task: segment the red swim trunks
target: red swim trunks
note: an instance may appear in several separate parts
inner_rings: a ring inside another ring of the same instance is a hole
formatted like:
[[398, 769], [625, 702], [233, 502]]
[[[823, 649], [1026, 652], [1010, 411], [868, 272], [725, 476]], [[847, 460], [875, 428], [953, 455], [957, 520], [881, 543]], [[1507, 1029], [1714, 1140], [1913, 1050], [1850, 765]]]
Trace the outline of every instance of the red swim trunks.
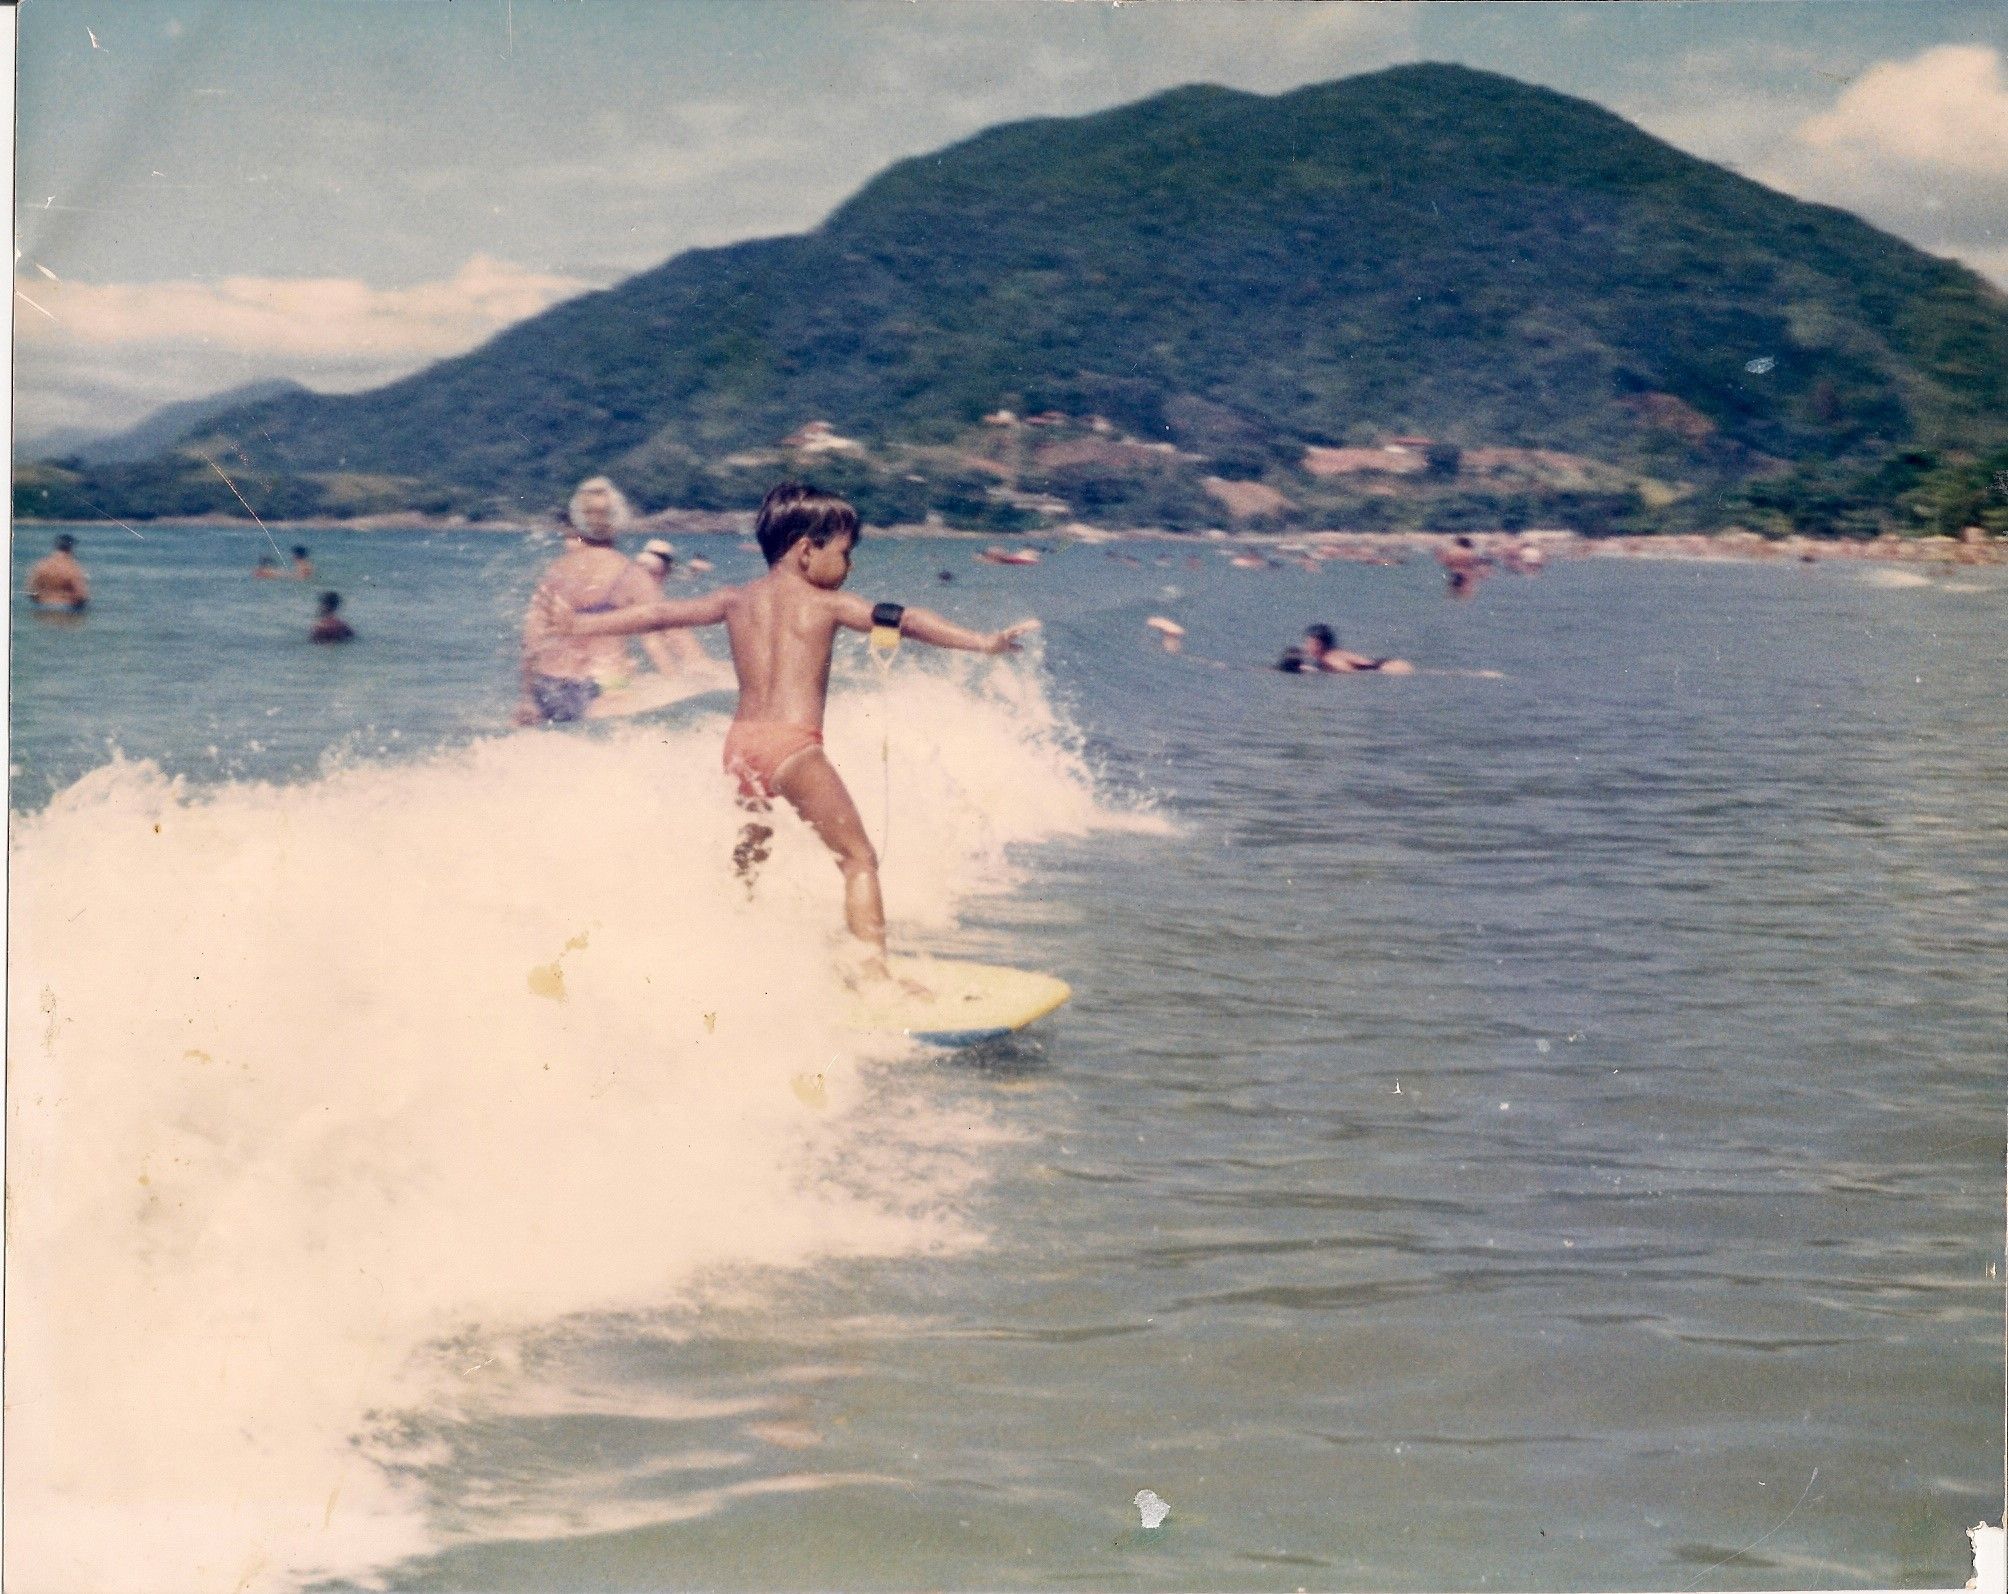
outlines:
[[772, 782], [782, 767], [803, 751], [823, 744], [823, 732], [813, 727], [778, 721], [734, 721], [728, 730], [723, 749], [723, 768], [737, 779], [741, 797], [765, 799], [773, 795]]

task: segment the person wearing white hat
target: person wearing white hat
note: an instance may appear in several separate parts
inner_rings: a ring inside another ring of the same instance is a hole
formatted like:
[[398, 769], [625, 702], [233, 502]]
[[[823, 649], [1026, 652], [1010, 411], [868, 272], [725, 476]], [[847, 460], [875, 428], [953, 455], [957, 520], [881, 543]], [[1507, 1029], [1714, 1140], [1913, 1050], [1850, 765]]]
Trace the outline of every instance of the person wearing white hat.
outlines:
[[[638, 640], [658, 672], [666, 676], [678, 674], [705, 663], [709, 657], [696, 637], [686, 630], [644, 633]], [[669, 541], [658, 538], [648, 541], [634, 563], [652, 580], [657, 598], [666, 596], [666, 586], [675, 565], [675, 548]]]
[[575, 637], [554, 633], [542, 617], [548, 609], [547, 594], [555, 596], [579, 613], [606, 613], [659, 599], [660, 587], [615, 548], [615, 538], [633, 517], [622, 492], [606, 477], [593, 477], [579, 484], [567, 506], [568, 534], [564, 551], [546, 571], [530, 604], [523, 629], [521, 693], [515, 714], [518, 724], [557, 723], [580, 719], [603, 691], [626, 684], [632, 673], [630, 651], [624, 638]]

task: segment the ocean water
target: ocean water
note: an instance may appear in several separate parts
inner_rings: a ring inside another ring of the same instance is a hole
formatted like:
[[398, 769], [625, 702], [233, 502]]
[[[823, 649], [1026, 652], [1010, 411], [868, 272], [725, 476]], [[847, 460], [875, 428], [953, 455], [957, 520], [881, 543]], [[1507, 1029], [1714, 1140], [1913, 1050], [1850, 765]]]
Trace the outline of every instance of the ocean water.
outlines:
[[[2004, 1001], [2008, 1001], [2008, 585], [1995, 570], [1895, 586], [1860, 568], [1581, 561], [1448, 602], [1428, 567], [1234, 570], [1214, 549], [1065, 547], [1029, 570], [976, 564], [970, 542], [866, 542], [855, 584], [985, 625], [1037, 614], [1041, 645], [1011, 663], [904, 651], [883, 677], [853, 644], [839, 656], [829, 742], [883, 851], [895, 942], [1060, 972], [1071, 1006], [1014, 1044], [943, 1056], [849, 1035], [832, 1020], [836, 874], [795, 826], [750, 900], [724, 867], [737, 820], [716, 766], [726, 698], [609, 728], [512, 730], [514, 622], [548, 544], [502, 535], [315, 534], [309, 541], [362, 639], [345, 650], [306, 645], [311, 590], [250, 580], [255, 530], [87, 528], [97, 602], [79, 624], [13, 615], [6, 1570], [20, 1590], [872, 1588], [1741, 1588], [1957, 1586], [1970, 1572], [1963, 1530], [2001, 1505]], [[1314, 619], [1426, 674], [1306, 680], [1258, 668]], [[728, 579], [755, 567], [736, 541], [689, 539]], [[1186, 654], [1151, 645], [1150, 614], [1187, 626]], [[1140, 1527], [1139, 1489], [1170, 1504], [1162, 1527]]]

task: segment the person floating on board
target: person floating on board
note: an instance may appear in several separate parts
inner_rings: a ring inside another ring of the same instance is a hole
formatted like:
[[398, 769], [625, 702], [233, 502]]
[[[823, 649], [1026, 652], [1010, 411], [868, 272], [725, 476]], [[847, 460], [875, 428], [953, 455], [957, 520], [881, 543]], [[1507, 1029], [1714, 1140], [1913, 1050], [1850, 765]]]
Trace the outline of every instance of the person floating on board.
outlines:
[[90, 586], [85, 570], [74, 554], [75, 538], [65, 532], [55, 538], [52, 550], [30, 569], [26, 582], [27, 592], [31, 602], [38, 608], [79, 613], [85, 609], [90, 600]]
[[307, 547], [303, 545], [295, 545], [290, 549], [293, 560], [293, 578], [304, 582], [312, 580], [315, 572]]
[[310, 628], [309, 639], [315, 643], [344, 643], [355, 639], [356, 633], [338, 614], [342, 599], [336, 591], [323, 591], [318, 598], [319, 615]]
[[[640, 638], [641, 646], [660, 675], [677, 676], [708, 662], [706, 653], [695, 637], [681, 631], [644, 633]], [[675, 566], [675, 548], [664, 539], [651, 539], [634, 561], [653, 584], [656, 597], [664, 597]]]
[[1407, 661], [1393, 657], [1374, 658], [1341, 649], [1336, 635], [1329, 625], [1315, 624], [1307, 628], [1304, 642], [1285, 651], [1275, 668], [1287, 673], [1349, 673], [1378, 672], [1390, 675], [1405, 675], [1414, 673], [1414, 666]]
[[600, 693], [627, 684], [633, 669], [628, 644], [617, 638], [557, 633], [547, 619], [551, 599], [580, 615], [604, 615], [658, 598], [658, 585], [613, 546], [618, 532], [633, 518], [625, 497], [606, 477], [593, 477], [579, 484], [566, 511], [570, 529], [564, 552], [546, 569], [528, 609], [522, 633], [521, 690], [514, 716], [518, 724], [563, 723], [582, 719]]
[[[739, 687], [738, 705], [724, 744], [723, 766], [737, 780], [740, 803], [754, 814], [766, 813], [774, 796], [786, 799], [831, 850], [843, 876], [846, 926], [864, 949], [863, 976], [887, 980], [885, 920], [876, 855], [849, 791], [823, 749], [823, 725], [835, 634], [840, 629], [908, 637], [938, 647], [993, 654], [1015, 652], [1037, 621], [1029, 619], [987, 634], [969, 630], [923, 608], [871, 603], [842, 591], [861, 529], [851, 504], [810, 486], [785, 481], [768, 492], [757, 515], [755, 539], [769, 567], [766, 575], [743, 585], [600, 615], [563, 612], [560, 592], [545, 601], [553, 628], [573, 637], [610, 637], [663, 629], [725, 624]], [[771, 827], [749, 820], [733, 859], [744, 877], [765, 857]]]

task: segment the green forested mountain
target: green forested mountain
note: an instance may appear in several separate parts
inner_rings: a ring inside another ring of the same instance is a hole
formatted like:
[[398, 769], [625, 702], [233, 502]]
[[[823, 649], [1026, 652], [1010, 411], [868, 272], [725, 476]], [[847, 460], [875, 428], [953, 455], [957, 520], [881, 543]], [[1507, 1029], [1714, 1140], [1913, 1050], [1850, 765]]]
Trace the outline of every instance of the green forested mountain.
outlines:
[[308, 393], [307, 389], [292, 380], [278, 379], [252, 382], [206, 397], [163, 405], [130, 428], [73, 442], [63, 452], [89, 465], [131, 463], [158, 456], [203, 431], [218, 416], [284, 396]]
[[[935, 510], [991, 524], [1035, 523], [1034, 498], [1110, 523], [1198, 524], [1227, 518], [1220, 481], [1262, 483], [1255, 512], [1273, 521], [1479, 521], [1504, 512], [1612, 524], [1729, 516], [1873, 518], [1921, 482], [1964, 470], [2008, 438], [2008, 299], [1976, 277], [1837, 210], [1797, 202], [1669, 147], [1592, 104], [1461, 67], [1422, 64], [1271, 96], [1192, 86], [1098, 115], [1007, 125], [885, 171], [811, 233], [694, 252], [512, 327], [480, 349], [368, 394], [286, 396], [220, 416], [203, 451], [236, 462], [238, 485], [261, 511], [401, 507], [519, 512], [556, 503], [579, 476], [605, 470], [648, 507], [744, 505], [783, 468], [838, 482], [881, 519]], [[16, 495], [22, 512], [63, 513], [73, 492], [124, 514], [234, 508], [212, 471], [172, 453], [142, 465], [28, 473]], [[1429, 470], [1399, 479], [1340, 466], [1312, 475], [1305, 451], [1376, 447], [1401, 436], [1432, 444]], [[815, 419], [861, 446], [803, 463], [777, 443]], [[1064, 415], [1010, 446], [985, 414]], [[1484, 474], [1459, 463], [1489, 456], [1526, 466]]]

